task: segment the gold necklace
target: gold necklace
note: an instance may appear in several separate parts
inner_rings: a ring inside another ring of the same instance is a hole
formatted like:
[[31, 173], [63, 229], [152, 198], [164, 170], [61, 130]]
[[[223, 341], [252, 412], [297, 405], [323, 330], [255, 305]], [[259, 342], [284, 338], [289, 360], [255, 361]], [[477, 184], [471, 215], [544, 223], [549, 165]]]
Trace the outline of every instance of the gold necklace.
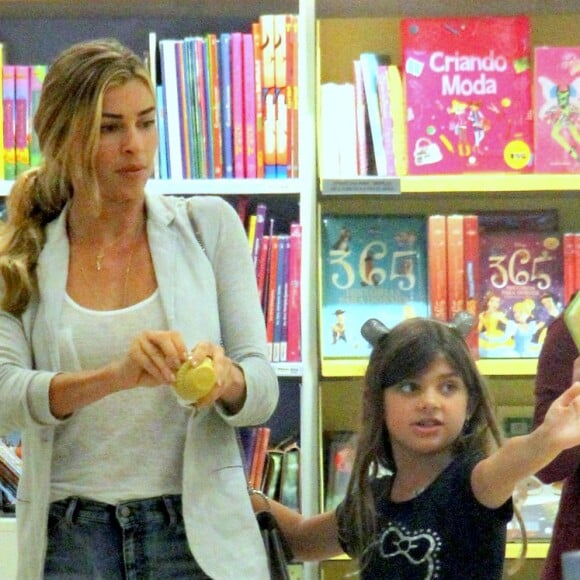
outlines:
[[[117, 244], [125, 235], [126, 233], [124, 230], [120, 235], [110, 242], [102, 245], [98, 252], [96, 256], [95, 261], [96, 270], [100, 272], [103, 267], [103, 261], [106, 255], [106, 250]], [[138, 237], [140, 231], [143, 225], [143, 221], [141, 221], [135, 230], [136, 232], [134, 239]], [[134, 243], [133, 248], [134, 250]], [[132, 257], [132, 251], [131, 254]]]

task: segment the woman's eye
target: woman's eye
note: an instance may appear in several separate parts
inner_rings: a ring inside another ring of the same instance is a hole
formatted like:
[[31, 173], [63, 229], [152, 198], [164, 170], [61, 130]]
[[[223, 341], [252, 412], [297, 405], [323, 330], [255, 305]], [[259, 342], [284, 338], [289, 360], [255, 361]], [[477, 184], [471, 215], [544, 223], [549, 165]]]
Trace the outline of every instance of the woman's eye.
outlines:
[[106, 125], [102, 125], [101, 128], [101, 133], [111, 133], [118, 129], [118, 125], [112, 124], [108, 124]]

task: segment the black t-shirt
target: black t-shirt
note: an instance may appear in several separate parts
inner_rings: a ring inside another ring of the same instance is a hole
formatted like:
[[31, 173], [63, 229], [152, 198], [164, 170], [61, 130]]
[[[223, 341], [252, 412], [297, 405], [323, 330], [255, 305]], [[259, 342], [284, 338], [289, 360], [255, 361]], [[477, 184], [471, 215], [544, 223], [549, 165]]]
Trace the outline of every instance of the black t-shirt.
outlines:
[[498, 509], [489, 509], [479, 503], [474, 496], [470, 484], [470, 473], [483, 456], [471, 454], [458, 456], [425, 491], [412, 500], [399, 503], [391, 502], [387, 496], [390, 485], [387, 477], [375, 480], [372, 486], [377, 512], [377, 531], [374, 541], [366, 548], [364, 556], [354, 553], [354, 526], [347, 522], [341, 504], [337, 509], [339, 535], [343, 549], [353, 557], [359, 557], [361, 579], [366, 580], [388, 579], [393, 580], [492, 580], [501, 578], [504, 560], [506, 535], [506, 525], [513, 517], [513, 507], [511, 499]]

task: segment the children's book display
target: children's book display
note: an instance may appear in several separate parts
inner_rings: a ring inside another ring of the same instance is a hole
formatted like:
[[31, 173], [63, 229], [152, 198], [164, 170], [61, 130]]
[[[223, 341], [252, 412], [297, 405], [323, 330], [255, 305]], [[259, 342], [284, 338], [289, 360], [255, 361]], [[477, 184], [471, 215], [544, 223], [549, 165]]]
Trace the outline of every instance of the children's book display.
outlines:
[[370, 353], [370, 345], [361, 337], [360, 328], [370, 318], [378, 318], [390, 327], [407, 318], [428, 315], [428, 302], [426, 260], [426, 226], [424, 217], [410, 216], [346, 215], [323, 215], [321, 221], [321, 266], [320, 270], [321, 312], [320, 316], [321, 350], [323, 358], [367, 358]]
[[561, 234], [536, 231], [521, 232], [489, 231], [480, 237], [480, 278], [479, 353], [481, 358], [535, 358], [539, 355], [549, 324], [561, 313], [564, 302], [563, 291], [563, 255]]
[[580, 172], [580, 47], [564, 47], [542, 46], [534, 49], [534, 120], [535, 140], [535, 167], [537, 172], [554, 173]]
[[457, 18], [406, 18], [401, 21], [401, 32], [407, 117], [409, 174], [524, 171], [532, 170], [533, 129], [531, 93], [532, 76], [531, 63], [530, 22], [526, 16], [502, 17], [486, 17]]

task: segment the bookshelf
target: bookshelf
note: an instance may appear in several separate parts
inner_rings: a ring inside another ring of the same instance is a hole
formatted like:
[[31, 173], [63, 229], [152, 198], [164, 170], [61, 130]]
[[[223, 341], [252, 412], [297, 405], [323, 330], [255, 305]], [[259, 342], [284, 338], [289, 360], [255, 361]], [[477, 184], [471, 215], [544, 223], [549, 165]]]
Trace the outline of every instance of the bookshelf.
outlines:
[[[187, 35], [246, 29], [264, 13], [295, 13], [299, 15], [299, 83], [300, 91], [299, 114], [299, 177], [290, 179], [249, 180], [151, 180], [147, 190], [160, 194], [207, 194], [227, 196], [249, 195], [253, 197], [270, 196], [290, 199], [298, 206], [298, 216], [303, 228], [302, 251], [302, 360], [299, 364], [275, 363], [276, 371], [282, 380], [281, 389], [290, 388], [292, 394], [300, 400], [299, 424], [301, 444], [304, 449], [317, 449], [318, 403], [318, 364], [316, 353], [315, 265], [316, 261], [315, 226], [316, 197], [315, 156], [315, 66], [312, 49], [315, 45], [315, 16], [313, 3], [306, 0], [262, 0], [213, 2], [188, 0], [152, 0], [85, 2], [73, 0], [0, 0], [0, 39], [4, 44], [6, 62], [14, 63], [49, 62], [64, 48], [77, 41], [101, 37], [115, 37], [142, 55], [147, 50], [149, 31], [155, 31], [158, 38], [181, 38]], [[305, 453], [302, 458], [301, 480], [302, 512], [313, 515], [318, 509], [319, 486], [317, 456], [313, 453]], [[16, 565], [15, 521], [0, 517], [0, 576], [9, 580]], [[304, 578], [316, 578], [317, 566], [307, 564], [301, 567], [298, 576]], [[0, 182], [0, 197], [8, 196], [12, 182]]]
[[[399, 178], [365, 177], [358, 179], [334, 179], [327, 175], [319, 182], [318, 213], [341, 214], [447, 214], [509, 209], [558, 209], [561, 231], [579, 231], [580, 224], [580, 180], [578, 175], [502, 174], [407, 176]], [[577, 35], [574, 31], [579, 14], [580, 6], [573, 0], [557, 2], [529, 2], [514, 0], [503, 2], [487, 2], [484, 7], [452, 0], [439, 0], [429, 3], [413, 0], [403, 3], [386, 0], [351, 3], [346, 0], [318, 1], [317, 10], [317, 84], [353, 82], [353, 61], [364, 51], [390, 55], [393, 64], [401, 64], [401, 47], [399, 24], [402, 17], [415, 16], [509, 15], [524, 14], [531, 16], [532, 46], [546, 44], [577, 45]], [[367, 361], [363, 359], [343, 360], [321, 360], [320, 401], [320, 431], [356, 429], [360, 410], [360, 388]], [[488, 377], [498, 408], [506, 414], [533, 407], [533, 383], [538, 360], [487, 360], [478, 363], [482, 373]], [[520, 579], [537, 578], [549, 546], [545, 541], [530, 545], [524, 567], [513, 577]], [[337, 579], [356, 571], [356, 564], [343, 557], [321, 563], [322, 576], [326, 579]], [[508, 561], [518, 557], [519, 545], [510, 543], [505, 551]]]

